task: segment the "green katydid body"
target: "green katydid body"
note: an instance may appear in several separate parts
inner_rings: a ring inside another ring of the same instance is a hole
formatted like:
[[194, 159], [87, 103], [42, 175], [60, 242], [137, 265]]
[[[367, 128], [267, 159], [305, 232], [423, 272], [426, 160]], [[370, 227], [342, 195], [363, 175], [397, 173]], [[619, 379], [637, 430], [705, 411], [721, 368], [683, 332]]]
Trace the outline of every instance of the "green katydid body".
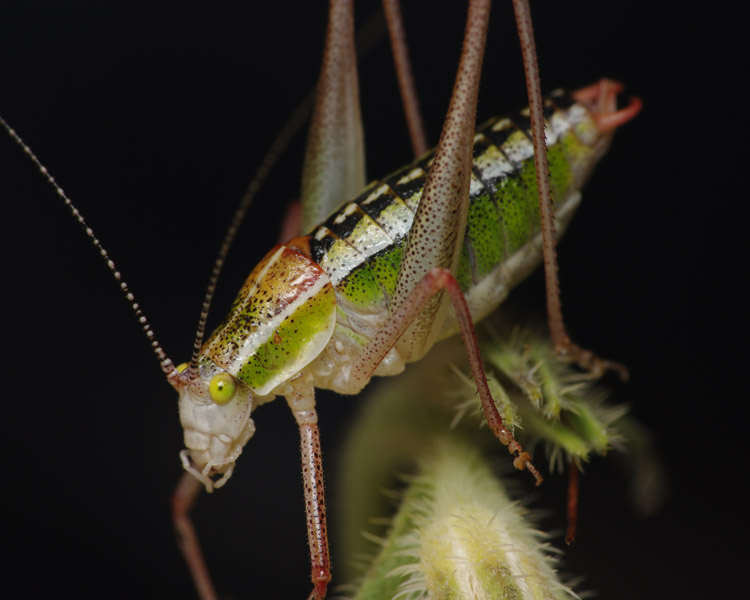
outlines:
[[[226, 318], [203, 346], [198, 377], [176, 384], [180, 392], [180, 413], [188, 449], [183, 455], [183, 464], [210, 489], [226, 481], [243, 446], [255, 431], [250, 412], [259, 404], [283, 394], [300, 422], [315, 422], [314, 386], [348, 394], [357, 393], [368, 381], [352, 377], [352, 364], [392, 315], [390, 301], [395, 288], [404, 248], [433, 158], [432, 152], [385, 178], [371, 183], [361, 195], [346, 204], [308, 234], [275, 247], [251, 273]], [[526, 110], [508, 117], [492, 119], [476, 130], [467, 225], [456, 276], [475, 322], [490, 313], [541, 260], [541, 242], [535, 169]], [[565, 92], [555, 92], [546, 100], [547, 138], [551, 181], [556, 207], [558, 231], [564, 229], [579, 201], [581, 187], [610, 142], [611, 132], [599, 133], [594, 113], [613, 108], [582, 105]], [[418, 360], [435, 340], [419, 348], [397, 343], [371, 373], [390, 376], [403, 370], [405, 363]], [[435, 339], [455, 333], [455, 320], [448, 315]], [[218, 482], [211, 481], [212, 474], [225, 474]]]
[[[183, 553], [202, 600], [216, 598], [188, 513], [202, 484], [208, 492], [227, 481], [244, 446], [256, 429], [250, 414], [260, 404], [283, 395], [298, 422], [313, 589], [309, 600], [323, 600], [331, 577], [320, 442], [315, 405], [316, 386], [351, 395], [361, 390], [373, 375], [392, 375], [422, 357], [436, 340], [460, 330], [488, 427], [514, 458], [514, 467], [528, 470], [539, 484], [543, 478], [505, 425], [488, 388], [472, 322], [485, 317], [545, 256], [550, 330], [557, 352], [595, 371], [617, 366], [572, 343], [562, 324], [554, 265], [554, 227], [546, 178], [535, 176], [550, 171], [558, 231], [565, 228], [580, 198], [579, 189], [608, 144], [614, 129], [639, 111], [639, 101], [618, 112], [614, 98], [620, 86], [603, 81], [571, 95], [553, 94], [542, 111], [528, 8], [523, 0], [514, 0], [532, 109], [486, 123], [474, 135], [477, 97], [489, 15], [489, 0], [471, 0], [458, 72], [437, 151], [371, 185], [317, 227], [308, 226], [364, 183], [353, 23], [352, 0], [331, 0], [328, 33], [308, 147], [302, 197], [308, 234], [276, 246], [253, 269], [224, 321], [203, 345], [203, 332], [216, 279], [250, 198], [289, 136], [297, 117], [282, 131], [239, 207], [219, 253], [203, 305], [190, 362], [186, 369], [176, 368], [155, 337], [151, 326], [107, 253], [72, 202], [18, 135], [0, 117], [0, 125], [14, 138], [71, 210], [112, 272], [143, 329], [170, 384], [177, 389], [186, 449], [180, 454], [184, 468], [194, 477], [184, 476], [172, 497], [173, 517]], [[396, 6], [385, 3], [394, 48], [405, 59], [404, 39]], [[408, 68], [398, 71], [402, 95], [416, 105]], [[543, 121], [547, 121], [549, 168], [545, 163]], [[425, 147], [414, 134], [414, 147]], [[418, 117], [411, 115], [409, 125], [417, 125]]]

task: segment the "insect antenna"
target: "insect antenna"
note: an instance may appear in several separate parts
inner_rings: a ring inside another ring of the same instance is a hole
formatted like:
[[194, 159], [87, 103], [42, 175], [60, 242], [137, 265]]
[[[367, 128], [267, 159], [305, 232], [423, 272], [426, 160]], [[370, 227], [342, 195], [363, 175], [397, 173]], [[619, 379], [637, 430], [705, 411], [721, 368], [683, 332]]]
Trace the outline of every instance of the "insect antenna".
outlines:
[[177, 370], [172, 361], [166, 354], [156, 337], [152, 327], [126, 282], [103, 246], [87, 223], [83, 216], [64, 191], [30, 148], [10, 125], [0, 115], [0, 124], [36, 166], [42, 175], [54, 189], [58, 195], [62, 199], [102, 257], [131, 307], [159, 362], [162, 370], [170, 382], [177, 374]]
[[[211, 273], [202, 305], [190, 362], [186, 375], [188, 379], [193, 379], [197, 374], [197, 367], [200, 350], [205, 333], [205, 327], [210, 307], [220, 274], [230, 247], [253, 199], [270, 171], [276, 163], [281, 154], [306, 121], [312, 109], [314, 91], [311, 91], [295, 110], [273, 142], [270, 149], [257, 169], [234, 215], [223, 240]], [[83, 216], [62, 188], [36, 155], [4, 118], [0, 115], [0, 124], [34, 164], [69, 209], [103, 259], [122, 291], [150, 343], [152, 349], [159, 361], [162, 370], [171, 384], [176, 378], [179, 372], [155, 336], [152, 326], [148, 320], [116, 265]]]

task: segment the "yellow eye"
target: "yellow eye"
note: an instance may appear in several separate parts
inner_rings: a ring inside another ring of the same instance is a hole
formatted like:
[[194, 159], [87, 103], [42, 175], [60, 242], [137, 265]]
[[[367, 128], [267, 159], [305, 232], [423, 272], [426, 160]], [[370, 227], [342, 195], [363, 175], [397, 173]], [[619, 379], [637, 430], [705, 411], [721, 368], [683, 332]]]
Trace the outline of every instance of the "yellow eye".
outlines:
[[188, 368], [189, 364], [188, 362], [183, 362], [177, 366], [177, 370], [180, 374], [181, 373], [186, 369]]
[[209, 392], [212, 399], [216, 404], [222, 405], [230, 401], [234, 395], [236, 386], [235, 385], [234, 378], [228, 373], [225, 372], [214, 375], [209, 384]]

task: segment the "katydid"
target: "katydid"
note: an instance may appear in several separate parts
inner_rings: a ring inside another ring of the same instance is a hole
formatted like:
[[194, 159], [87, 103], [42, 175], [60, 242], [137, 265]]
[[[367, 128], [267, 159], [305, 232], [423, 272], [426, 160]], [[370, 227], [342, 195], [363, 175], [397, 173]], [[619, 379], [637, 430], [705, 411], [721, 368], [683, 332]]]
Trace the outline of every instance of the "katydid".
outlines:
[[[179, 373], [167, 365], [165, 371], [173, 386], [180, 391], [180, 411], [188, 449], [182, 453], [183, 466], [210, 491], [226, 482], [244, 445], [256, 431], [250, 411], [278, 395], [284, 395], [299, 425], [313, 583], [311, 598], [324, 598], [330, 575], [320, 444], [314, 390], [316, 386], [347, 394], [359, 393], [373, 375], [395, 375], [409, 362], [420, 359], [437, 339], [460, 329], [487, 420], [494, 434], [515, 457], [514, 466], [531, 471], [539, 485], [541, 476], [505, 426], [488, 390], [471, 321], [490, 312], [539, 258], [539, 246], [543, 237], [553, 290], [548, 297], [557, 300], [549, 184], [541, 202], [548, 218], [540, 236], [529, 201], [536, 205], [535, 173], [548, 171], [546, 161], [532, 166], [534, 156], [528, 128], [508, 118], [489, 123], [474, 139], [476, 101], [490, 4], [471, 2], [461, 63], [440, 144], [435, 153], [381, 181], [377, 181], [313, 231], [274, 248], [250, 275], [224, 322]], [[308, 164], [315, 164], [303, 180], [303, 198], [319, 213], [360, 182], [363, 156], [353, 44], [353, 12], [347, 2], [333, 2], [317, 105], [308, 147]], [[580, 199], [579, 188], [610, 141], [613, 129], [639, 111], [637, 102], [618, 112], [614, 101], [619, 87], [602, 82], [559, 101], [567, 114], [548, 100], [551, 148], [554, 152], [553, 181], [561, 217], [557, 223], [564, 225]], [[185, 515], [192, 502], [190, 490], [180, 490], [175, 510], [191, 567], [200, 588], [209, 588], [194, 533]], [[549, 310], [558, 335], [556, 346], [598, 372], [613, 365], [572, 344], [564, 331], [558, 302]], [[518, 20], [527, 62], [534, 61], [529, 15], [520, 6]], [[537, 137], [543, 125], [538, 78], [530, 77], [531, 114], [537, 113]], [[456, 317], [447, 319], [447, 302], [441, 302], [439, 292], [447, 291]], [[340, 185], [331, 195], [331, 179]], [[466, 221], [470, 205], [473, 219]]]
[[[183, 371], [176, 369], [157, 343], [154, 348], [171, 383], [181, 391], [181, 413], [188, 450], [182, 454], [183, 465], [209, 490], [227, 481], [242, 447], [255, 430], [249, 412], [276, 395], [285, 395], [298, 421], [302, 439], [315, 598], [323, 598], [330, 575], [327, 545], [314, 387], [324, 387], [355, 394], [374, 374], [393, 375], [407, 362], [419, 359], [439, 337], [460, 329], [472, 355], [475, 378], [481, 387], [481, 366], [470, 323], [493, 309], [512, 285], [539, 259], [539, 237], [526, 195], [517, 204], [497, 198], [501, 182], [516, 179], [516, 187], [533, 189], [528, 174], [534, 175], [527, 129], [505, 119], [492, 122], [472, 149], [477, 159], [474, 184], [468, 164], [472, 148], [478, 82], [489, 5], [476, 2], [471, 7], [465, 54], [447, 127], [435, 155], [371, 186], [358, 202], [348, 204], [319, 227], [271, 251], [251, 275], [230, 314]], [[577, 94], [582, 102], [595, 110], [594, 117], [576, 103], [583, 129], [593, 136], [598, 122], [606, 134], [637, 112], [637, 103], [620, 112], [612, 105], [617, 88], [603, 83]], [[529, 459], [504, 426], [486, 390], [482, 399], [494, 433], [509, 446], [519, 468], [528, 468], [539, 478]], [[480, 230], [491, 226], [499, 231], [514, 219], [521, 233], [505, 231], [502, 248], [479, 248], [462, 239], [465, 231], [476, 240]], [[557, 182], [559, 223], [564, 224], [578, 200], [578, 185], [590, 168], [587, 164], [570, 189]], [[197, 545], [187, 552], [203, 597], [213, 597], [206, 576], [202, 575]], [[344, 145], [357, 148], [357, 106], [346, 105], [352, 140]], [[191, 534], [185, 511], [189, 501], [177, 502], [178, 526], [188, 538]], [[504, 203], [509, 206], [505, 219], [490, 223], [479, 211], [491, 206], [502, 216]], [[356, 193], [352, 181], [333, 194], [338, 201]], [[436, 299], [443, 288], [448, 291], [458, 316], [451, 317], [447, 301]], [[191, 497], [197, 488], [184, 481], [176, 498]], [[361, 178], [356, 162], [344, 161], [355, 183]], [[351, 64], [345, 68], [345, 87], [353, 98]], [[572, 126], [558, 124], [555, 141], [569, 133]], [[419, 190], [410, 207], [403, 189]], [[596, 368], [608, 365], [585, 356], [583, 360]], [[506, 149], [495, 137], [514, 138]], [[336, 172], [319, 168], [312, 178]], [[351, 20], [351, 15], [332, 19], [334, 23]], [[329, 128], [311, 139], [332, 135]], [[349, 11], [337, 4], [331, 11]], [[560, 95], [560, 104], [574, 104]], [[292, 272], [296, 287], [287, 284]], [[509, 241], [515, 235], [525, 241]], [[218, 420], [225, 424], [212, 430]], [[351, 46], [343, 50], [353, 56]]]

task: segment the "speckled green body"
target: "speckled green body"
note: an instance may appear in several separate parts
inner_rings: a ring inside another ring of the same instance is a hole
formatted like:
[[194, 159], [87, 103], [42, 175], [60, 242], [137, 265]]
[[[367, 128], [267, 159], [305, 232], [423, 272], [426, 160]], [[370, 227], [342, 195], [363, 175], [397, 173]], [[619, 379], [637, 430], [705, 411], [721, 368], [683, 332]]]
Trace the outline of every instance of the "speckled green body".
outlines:
[[[538, 258], [518, 257], [529, 252], [540, 231], [539, 209], [535, 171], [527, 111], [521, 111], [508, 117], [494, 118], [479, 127], [475, 135], [467, 226], [456, 277], [465, 293], [475, 320], [487, 315], [503, 298], [509, 289], [538, 263]], [[336, 289], [339, 309], [348, 315], [388, 314], [408, 233], [422, 195], [433, 156], [431, 151], [420, 159], [385, 178], [371, 183], [361, 195], [345, 205], [310, 233], [310, 255], [329, 276]], [[598, 157], [593, 145], [597, 138], [594, 122], [586, 108], [576, 103], [564, 92], [554, 92], [545, 102], [548, 136], [548, 152], [552, 190], [558, 212], [568, 211], [565, 203], [577, 203], [580, 188]], [[497, 283], [487, 286], [487, 280], [503, 279], [500, 290]], [[477, 291], [483, 284], [492, 289]]]
[[[373, 376], [396, 375], [409, 363], [419, 360], [436, 340], [457, 331], [453, 310], [430, 318], [426, 335], [417, 340], [393, 299], [402, 277], [413, 274], [403, 256], [432, 162], [432, 153], [382, 180], [371, 183], [361, 195], [345, 204], [312, 232], [276, 246], [253, 268], [228, 315], [201, 348], [197, 374], [178, 379], [180, 415], [187, 450], [181, 454], [183, 465], [210, 490], [225, 483], [242, 448], [255, 431], [251, 410], [279, 395], [287, 400], [301, 429], [308, 432], [317, 425], [314, 388], [329, 389], [342, 394], [357, 394]], [[521, 279], [541, 262], [542, 255], [535, 171], [526, 110], [507, 117], [492, 119], [476, 130], [467, 219], [455, 274], [474, 322], [489, 314]], [[590, 110], [559, 91], [545, 101], [548, 151], [558, 233], [563, 230], [578, 203], [582, 184], [608, 145], [612, 134], [601, 133]], [[420, 240], [431, 233], [420, 229]]]
[[266, 395], [278, 385], [288, 380], [317, 355], [329, 340], [335, 323], [336, 302], [333, 286], [319, 266], [294, 249], [278, 244], [261, 261], [250, 274], [223, 323], [217, 328], [202, 349], [203, 357], [224, 368], [258, 394]]
[[[430, 152], [416, 162], [370, 184], [361, 195], [347, 203], [306, 236], [298, 237], [272, 250], [254, 269], [225, 320], [203, 347], [203, 358], [234, 375], [259, 395], [280, 393], [277, 388], [308, 367], [314, 386], [351, 394], [359, 392], [364, 382], [351, 376], [352, 364], [392, 316], [391, 305], [408, 235], [423, 193], [433, 156]], [[483, 318], [503, 300], [509, 290], [541, 262], [540, 224], [535, 171], [527, 111], [521, 111], [510, 116], [490, 120], [476, 130], [467, 223], [456, 276], [474, 321]], [[599, 155], [597, 127], [587, 109], [560, 91], [545, 100], [551, 182], [558, 219], [558, 231], [563, 229], [579, 200], [579, 189]], [[376, 366], [375, 375], [393, 375], [403, 370], [405, 364], [420, 359], [435, 340], [431, 338], [416, 350], [402, 338]], [[457, 329], [451, 312], [430, 333], [435, 339], [449, 335]]]

